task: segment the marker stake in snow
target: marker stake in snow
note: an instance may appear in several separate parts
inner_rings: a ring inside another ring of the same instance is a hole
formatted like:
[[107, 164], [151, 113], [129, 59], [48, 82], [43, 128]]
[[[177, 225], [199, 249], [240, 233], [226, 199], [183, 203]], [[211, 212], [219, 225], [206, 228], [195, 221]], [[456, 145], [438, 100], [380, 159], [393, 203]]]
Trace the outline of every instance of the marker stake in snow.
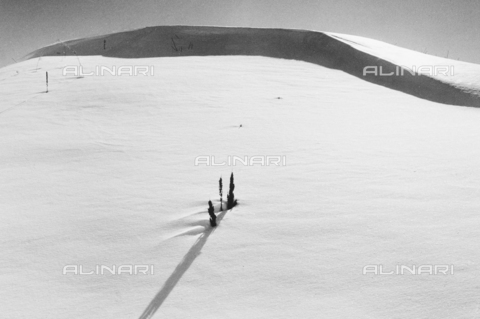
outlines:
[[46, 93], [48, 93], [48, 72], [46, 72]]

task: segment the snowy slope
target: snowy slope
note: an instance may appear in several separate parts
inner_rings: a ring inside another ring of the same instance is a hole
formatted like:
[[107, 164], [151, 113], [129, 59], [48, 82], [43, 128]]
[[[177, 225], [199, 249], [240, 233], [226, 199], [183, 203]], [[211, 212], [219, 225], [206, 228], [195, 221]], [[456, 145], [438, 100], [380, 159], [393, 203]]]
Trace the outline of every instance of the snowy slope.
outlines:
[[[36, 58], [0, 69], [0, 180], [0, 249], [1, 318], [78, 318], [82, 319], [167, 318], [475, 318], [479, 316], [477, 278], [479, 274], [479, 173], [476, 160], [480, 157], [480, 110], [435, 103], [363, 81], [342, 71], [294, 60], [238, 56], [180, 57], [126, 59], [95, 56]], [[154, 65], [155, 76], [62, 76], [62, 67], [80, 63], [89, 71], [97, 66]], [[235, 173], [236, 195], [241, 205], [220, 215], [220, 225], [214, 232], [208, 227], [207, 202], [210, 198], [218, 208], [218, 177], [223, 176], [226, 195], [230, 171]], [[391, 269], [397, 265], [453, 264], [454, 275], [362, 275], [363, 266], [379, 263]], [[286, 155], [286, 166], [194, 166], [194, 158], [203, 155], [214, 156], [220, 161], [228, 156]], [[98, 265], [154, 264], [154, 275], [62, 275], [63, 266], [71, 264], [83, 265], [87, 271]], [[49, 71], [49, 94], [45, 94], [45, 71]]]
[[[379, 41], [353, 36], [331, 33], [302, 30], [184, 26], [156, 26], [142, 29], [56, 43], [30, 53], [26, 58], [39, 58], [47, 56], [92, 55], [99, 56], [129, 58], [202, 56], [236, 55], [261, 56], [303, 61], [343, 71], [364, 80], [435, 102], [457, 105], [480, 107], [480, 99], [479, 66], [448, 59], [442, 59], [394, 46]], [[382, 74], [387, 74], [396, 70], [398, 66], [412, 67], [412, 62], [416, 66], [440, 65], [453, 69], [458, 76], [438, 77], [436, 73], [429, 76], [423, 72], [405, 73], [400, 75], [386, 76], [373, 75], [364, 72], [366, 67], [382, 68]]]
[[[358, 50], [369, 54], [374, 55], [395, 65], [406, 67], [411, 71], [419, 70], [423, 66], [425, 71], [431, 77], [448, 84], [461, 88], [465, 88], [475, 95], [480, 95], [480, 65], [429, 55], [410, 50], [379, 41], [362, 37], [333, 33], [328, 33], [328, 35], [340, 40]], [[440, 72], [440, 69], [435, 69], [431, 66], [443, 66], [451, 68], [453, 72]]]

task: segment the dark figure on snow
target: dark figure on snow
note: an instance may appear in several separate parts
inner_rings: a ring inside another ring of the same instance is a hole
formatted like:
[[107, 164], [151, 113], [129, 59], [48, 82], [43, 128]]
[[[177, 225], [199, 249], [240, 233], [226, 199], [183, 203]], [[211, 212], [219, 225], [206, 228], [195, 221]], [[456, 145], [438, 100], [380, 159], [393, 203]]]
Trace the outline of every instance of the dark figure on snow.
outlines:
[[210, 223], [212, 227], [216, 227], [217, 226], [216, 219], [216, 215], [214, 213], [214, 208], [211, 201], [208, 202], [209, 205], [208, 212], [210, 216]]

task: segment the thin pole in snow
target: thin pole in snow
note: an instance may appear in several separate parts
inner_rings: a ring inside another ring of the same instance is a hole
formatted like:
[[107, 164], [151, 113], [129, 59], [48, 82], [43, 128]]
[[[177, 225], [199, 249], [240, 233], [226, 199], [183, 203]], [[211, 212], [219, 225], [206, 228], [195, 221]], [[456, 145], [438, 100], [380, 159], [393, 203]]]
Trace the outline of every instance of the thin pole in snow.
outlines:
[[46, 72], [46, 93], [48, 93], [48, 72]]

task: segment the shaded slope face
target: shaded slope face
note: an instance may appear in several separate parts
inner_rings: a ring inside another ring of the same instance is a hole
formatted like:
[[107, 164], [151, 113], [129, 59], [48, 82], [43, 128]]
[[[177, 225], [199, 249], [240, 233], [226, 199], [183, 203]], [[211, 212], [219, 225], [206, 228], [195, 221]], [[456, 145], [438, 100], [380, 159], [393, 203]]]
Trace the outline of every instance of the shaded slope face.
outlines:
[[371, 74], [363, 75], [365, 66], [376, 66], [386, 73], [396, 72], [398, 65], [359, 50], [325, 33], [298, 30], [206, 27], [170, 26], [148, 28], [85, 39], [76, 40], [55, 44], [33, 52], [26, 58], [33, 58], [45, 56], [78, 55], [100, 55], [108, 57], [132, 58], [195, 56], [226, 55], [248, 55], [300, 60], [343, 71], [367, 81], [432, 101], [448, 104], [480, 107], [480, 97], [468, 88], [457, 87], [425, 75], [405, 73], [401, 75], [379, 76]]

